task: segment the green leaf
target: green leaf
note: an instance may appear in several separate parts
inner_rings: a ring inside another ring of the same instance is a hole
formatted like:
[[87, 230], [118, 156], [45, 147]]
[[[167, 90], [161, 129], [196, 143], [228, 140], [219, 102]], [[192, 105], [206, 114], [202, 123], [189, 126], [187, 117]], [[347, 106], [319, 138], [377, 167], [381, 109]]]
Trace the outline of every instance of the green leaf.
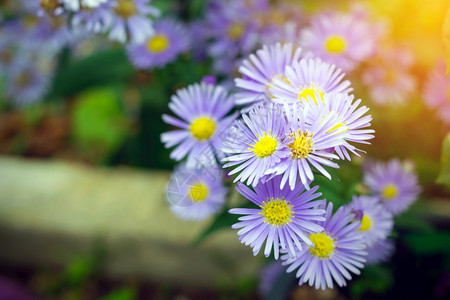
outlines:
[[440, 254], [446, 254], [450, 253], [450, 232], [436, 232], [429, 234], [411, 234], [405, 237], [406, 242], [410, 246], [411, 250], [417, 254], [425, 254], [429, 255]]
[[417, 201], [405, 212], [395, 217], [394, 221], [396, 228], [399, 228], [413, 232], [427, 234], [435, 231], [434, 227], [430, 222], [426, 220], [426, 216], [430, 214], [429, 208], [424, 201]]
[[122, 108], [119, 103], [118, 98], [117, 91], [112, 88], [98, 88], [82, 93], [77, 99], [73, 110], [72, 123], [72, 131], [73, 137], [83, 154], [87, 155], [91, 158], [99, 159], [101, 160], [109, 157], [124, 141], [127, 135], [128, 129], [128, 124]]
[[87, 281], [89, 277], [93, 274], [94, 270], [95, 269], [91, 259], [87, 257], [81, 257], [76, 259], [66, 267], [64, 278], [66, 279], [66, 281], [70, 286], [74, 286], [79, 285]]
[[444, 139], [442, 147], [441, 162], [442, 164], [440, 173], [436, 181], [438, 183], [450, 186], [450, 133], [448, 133], [446, 137]]

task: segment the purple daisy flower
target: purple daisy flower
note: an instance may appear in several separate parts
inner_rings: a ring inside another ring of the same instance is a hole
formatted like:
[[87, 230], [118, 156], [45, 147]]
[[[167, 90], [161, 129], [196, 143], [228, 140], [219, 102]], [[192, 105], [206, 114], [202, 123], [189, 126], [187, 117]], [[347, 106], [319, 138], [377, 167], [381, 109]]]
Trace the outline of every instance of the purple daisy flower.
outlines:
[[15, 58], [17, 55], [18, 42], [17, 36], [22, 34], [21, 26], [14, 21], [4, 23], [0, 30], [0, 77], [6, 74], [13, 63]]
[[261, 39], [262, 44], [273, 44], [278, 43], [285, 44], [292, 43], [296, 45], [298, 44], [299, 34], [299, 26], [296, 22], [292, 21], [288, 21], [281, 25], [268, 29], [266, 29]]
[[63, 0], [35, 0], [33, 1], [21, 1], [24, 2], [28, 2], [24, 4], [25, 11], [26, 10], [36, 14], [41, 17], [48, 15], [49, 16], [56, 16], [62, 14], [65, 10]]
[[[340, 159], [336, 155], [329, 152], [328, 149], [340, 146], [343, 142], [345, 131], [339, 129], [339, 131], [335, 130], [339, 124], [335, 113], [329, 113], [327, 109], [323, 109], [320, 115], [325, 116], [322, 118], [315, 118], [312, 123], [308, 122], [310, 110], [308, 105], [301, 109], [299, 104], [295, 103], [292, 105], [285, 104], [284, 108], [287, 116], [288, 124], [286, 133], [290, 155], [275, 166], [267, 171], [267, 174], [282, 175], [282, 179], [280, 183], [280, 189], [288, 182], [291, 189], [294, 189], [297, 183], [297, 178], [299, 178], [303, 185], [309, 188], [309, 184], [314, 178], [311, 166], [316, 169], [327, 178], [331, 179], [331, 175], [326, 171], [322, 165], [339, 169], [339, 165], [331, 161], [331, 159]], [[311, 103], [312, 99], [308, 96]]]
[[371, 144], [367, 140], [374, 138], [374, 130], [367, 128], [371, 125], [372, 115], [364, 115], [370, 110], [366, 106], [358, 107], [362, 100], [359, 99], [353, 102], [355, 96], [342, 93], [333, 93], [323, 95], [323, 102], [316, 103], [319, 105], [311, 105], [310, 108], [314, 111], [310, 114], [311, 118], [310, 122], [313, 122], [317, 118], [322, 118], [321, 111], [323, 110], [335, 113], [337, 116], [337, 127], [333, 130], [345, 132], [344, 143], [334, 148], [341, 159], [351, 160], [349, 153], [350, 152], [358, 156], [360, 156], [357, 151], [364, 152], [349, 143]]
[[191, 42], [190, 33], [186, 30], [184, 25], [173, 20], [169, 19], [163, 19], [155, 23], [155, 34], [142, 44], [129, 46], [127, 50], [128, 56], [135, 67], [142, 69], [157, 67], [161, 67], [174, 60], [179, 54], [188, 50]]
[[287, 272], [291, 272], [298, 268], [296, 275], [299, 280], [299, 285], [306, 283], [318, 289], [333, 288], [335, 281], [339, 287], [346, 286], [346, 280], [352, 280], [350, 272], [359, 276], [360, 270], [364, 267], [365, 257], [367, 254], [361, 232], [357, 231], [361, 224], [358, 222], [353, 222], [353, 215], [344, 207], [340, 207], [332, 217], [333, 204], [329, 203], [326, 210], [325, 221], [319, 221], [318, 224], [324, 227], [324, 232], [310, 234], [309, 238], [312, 242], [311, 246], [298, 250], [296, 259], [284, 254], [280, 259], [284, 260], [283, 265], [289, 265]]
[[370, 96], [373, 103], [381, 105], [392, 104], [402, 104], [407, 102], [416, 89], [416, 81], [410, 69], [414, 61], [412, 54], [407, 49], [389, 49], [379, 53], [377, 58], [371, 66], [365, 69], [364, 73], [362, 75], [362, 81], [369, 89]]
[[435, 69], [431, 72], [425, 85], [424, 98], [428, 107], [435, 110], [442, 120], [444, 122], [448, 125], [450, 125], [450, 76], [445, 76], [445, 65], [444, 61], [440, 61], [437, 65]]
[[166, 189], [167, 198], [170, 204], [170, 207], [173, 213], [183, 220], [190, 220], [201, 221], [221, 210], [225, 203], [227, 190], [223, 185], [221, 181], [222, 173], [220, 169], [211, 163], [207, 168], [189, 168], [183, 164], [178, 167], [174, 172], [170, 181]]
[[148, 38], [154, 34], [153, 22], [147, 16], [159, 17], [159, 10], [150, 5], [151, 0], [110, 0], [105, 7], [110, 14], [111, 22], [109, 35], [109, 39], [123, 43], [129, 42], [133, 44], [137, 44], [144, 43]]
[[[42, 52], [49, 52], [54, 53], [59, 51], [63, 47], [68, 46], [72, 46], [86, 37], [86, 31], [82, 30], [78, 27], [74, 27], [68, 26], [72, 17], [63, 7], [62, 0], [47, 0], [45, 1], [27, 1], [24, 5], [24, 16], [19, 19], [24, 33], [22, 43], [28, 47], [34, 49], [38, 49]], [[53, 7], [59, 7], [60, 7], [52, 12]]]
[[376, 264], [384, 262], [391, 258], [395, 250], [395, 246], [393, 240], [391, 239], [381, 239], [367, 249], [368, 255], [366, 256], [367, 264]]
[[268, 257], [271, 253], [273, 248], [275, 260], [279, 258], [280, 247], [288, 252], [292, 257], [296, 255], [295, 247], [302, 249], [302, 243], [312, 245], [311, 240], [307, 236], [313, 233], [321, 232], [323, 228], [315, 222], [324, 220], [323, 216], [325, 210], [317, 208], [322, 204], [324, 204], [324, 200], [314, 200], [321, 196], [321, 193], [316, 193], [318, 186], [306, 191], [302, 185], [297, 185], [293, 191], [287, 188], [280, 189], [281, 176], [278, 176], [264, 183], [261, 183], [252, 190], [240, 182], [236, 188], [239, 193], [258, 206], [258, 208], [246, 209], [248, 208], [235, 208], [230, 210], [229, 213], [234, 214], [245, 215], [237, 219], [240, 221], [232, 226], [233, 229], [238, 229], [239, 240], [244, 244], [253, 248], [253, 255], [257, 255], [265, 242], [264, 256]]
[[355, 215], [356, 220], [360, 221], [361, 225], [358, 230], [362, 232], [364, 240], [367, 246], [372, 246], [378, 242], [378, 241], [386, 239], [391, 233], [394, 223], [392, 214], [386, 210], [382, 203], [380, 203], [378, 198], [367, 196], [362, 196], [356, 197], [356, 195], [348, 206]]
[[71, 22], [73, 28], [82, 28], [88, 32], [97, 33], [104, 33], [112, 26], [113, 20], [110, 10], [107, 5], [104, 4], [99, 6], [86, 9], [81, 9], [75, 12], [72, 17]]
[[[245, 60], [239, 70], [243, 78], [235, 78], [235, 85], [245, 91], [236, 94], [236, 104], [241, 105], [254, 105], [259, 103], [268, 102], [272, 96], [269, 92], [270, 87], [274, 78], [279, 78], [284, 79], [284, 72], [286, 67], [300, 60], [302, 52], [301, 48], [294, 48], [292, 44], [283, 45], [279, 44], [269, 46], [265, 46], [254, 54], [250, 55], [248, 60]], [[245, 109], [251, 109], [251, 106]]]
[[273, 4], [273, 6], [257, 15], [262, 28], [261, 41], [263, 44], [288, 43], [298, 44], [300, 33], [299, 29], [307, 25], [306, 21], [307, 19], [304, 9], [300, 3], [290, 3], [278, 1]]
[[6, 97], [10, 99], [16, 106], [22, 106], [36, 102], [41, 99], [47, 90], [49, 82], [49, 78], [48, 74], [44, 73], [42, 69], [30, 60], [25, 60], [18, 61], [12, 65], [8, 72], [8, 75], [6, 79]]
[[228, 175], [232, 175], [240, 172], [233, 182], [240, 181], [255, 186], [266, 173], [268, 169], [273, 167], [283, 159], [290, 155], [291, 151], [286, 147], [288, 142], [285, 138], [286, 127], [287, 123], [284, 114], [277, 106], [271, 105], [260, 105], [251, 110], [248, 114], [242, 114], [243, 120], [236, 120], [229, 132], [222, 151], [226, 157], [222, 160], [227, 163], [223, 166], [224, 168], [235, 167]]
[[87, 8], [94, 8], [99, 6], [104, 3], [108, 2], [110, 0], [62, 0], [62, 1], [67, 9], [74, 11], [79, 11], [80, 9]]
[[210, 56], [214, 58], [214, 68], [218, 73], [229, 74], [233, 72], [236, 66], [235, 62], [239, 57], [248, 55], [256, 46], [259, 40], [258, 23], [252, 16], [256, 12], [261, 9], [257, 3], [252, 5], [239, 0], [222, 1], [214, 0], [208, 5], [206, 13], [206, 28], [208, 28], [207, 36], [212, 40], [207, 51]]
[[376, 44], [376, 40], [373, 35], [369, 24], [351, 14], [331, 13], [326, 13], [315, 16], [311, 22], [311, 27], [303, 30], [301, 34], [300, 42], [301, 46], [310, 51], [316, 56], [327, 62], [334, 64], [346, 71], [351, 71], [362, 61], [374, 54]]
[[231, 125], [236, 115], [226, 116], [234, 106], [234, 101], [222, 87], [205, 84], [195, 84], [180, 90], [172, 98], [169, 107], [180, 119], [167, 115], [163, 115], [163, 120], [168, 124], [180, 129], [161, 134], [161, 139], [164, 144], [168, 148], [178, 145], [175, 150], [171, 153], [170, 157], [178, 161], [187, 156], [188, 164], [192, 164], [197, 165], [199, 159], [203, 156], [213, 153], [217, 156], [221, 156], [220, 151], [223, 141], [222, 136]]
[[350, 81], [346, 80], [342, 81], [345, 75], [342, 71], [335, 66], [321, 61], [319, 58], [314, 59], [303, 59], [299, 62], [294, 62], [292, 66], [287, 66], [283, 78], [274, 77], [270, 88], [270, 92], [273, 96], [273, 101], [279, 103], [292, 103], [303, 102], [309, 96], [317, 102], [318, 99], [314, 98], [317, 92], [322, 100], [325, 93], [349, 93], [354, 89], [350, 87]]
[[70, 31], [67, 25], [68, 21], [68, 18], [66, 14], [62, 14], [57, 16], [47, 16], [39, 17], [31, 13], [20, 19], [23, 32], [23, 37], [20, 42], [23, 47], [30, 49], [39, 49], [40, 52], [55, 53], [61, 49], [61, 48], [74, 42], [76, 35], [75, 33]]
[[386, 209], [395, 215], [399, 214], [406, 210], [417, 199], [421, 189], [420, 188], [417, 177], [411, 170], [406, 169], [402, 163], [398, 159], [394, 159], [386, 163], [379, 162], [374, 164], [365, 170], [364, 175], [364, 183], [368, 185], [374, 195], [380, 198]]

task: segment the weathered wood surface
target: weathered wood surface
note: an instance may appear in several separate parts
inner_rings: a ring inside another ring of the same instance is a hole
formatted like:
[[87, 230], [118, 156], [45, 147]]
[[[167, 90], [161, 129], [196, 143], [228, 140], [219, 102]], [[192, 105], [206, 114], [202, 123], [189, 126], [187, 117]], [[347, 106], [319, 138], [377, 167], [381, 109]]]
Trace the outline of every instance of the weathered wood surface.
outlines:
[[169, 178], [169, 172], [146, 172], [123, 168], [113, 169], [92, 168], [64, 162], [27, 160], [9, 157], [0, 157], [0, 261], [28, 265], [63, 265], [78, 255], [89, 254], [97, 241], [102, 241], [106, 249], [105, 272], [114, 277], [142, 277], [161, 282], [171, 281], [176, 284], [202, 286], [210, 286], [219, 280], [234, 280], [257, 272], [260, 259], [252, 257], [250, 249], [240, 244], [234, 230], [222, 230], [210, 237], [199, 247], [192, 246], [192, 241], [207, 227], [211, 220], [200, 223], [179, 221], [170, 211], [165, 200], [165, 186]]

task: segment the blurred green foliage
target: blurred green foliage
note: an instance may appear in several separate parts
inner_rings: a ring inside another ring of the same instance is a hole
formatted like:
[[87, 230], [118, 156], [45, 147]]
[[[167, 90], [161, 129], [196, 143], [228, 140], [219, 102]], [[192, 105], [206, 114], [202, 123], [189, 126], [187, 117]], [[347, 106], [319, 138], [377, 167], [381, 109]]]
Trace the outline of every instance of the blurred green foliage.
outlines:
[[94, 244], [92, 251], [80, 256], [75, 257], [67, 264], [63, 270], [54, 272], [54, 270], [47, 279], [43, 281], [43, 285], [41, 288], [46, 296], [53, 298], [78, 299], [82, 299], [87, 287], [90, 285], [94, 277], [98, 276], [103, 264], [105, 256], [105, 249], [102, 241], [98, 240]]
[[443, 142], [442, 148], [441, 161], [442, 165], [440, 173], [438, 178], [437, 179], [437, 183], [443, 184], [449, 186], [450, 186], [450, 131], [445, 138]]
[[127, 287], [126, 287], [114, 291], [109, 294], [101, 299], [102, 300], [130, 300], [137, 299], [137, 294], [135, 290], [131, 288]]
[[76, 144], [79, 146], [82, 154], [88, 157], [101, 158], [106, 158], [119, 148], [128, 135], [128, 124], [122, 108], [119, 101], [118, 91], [113, 88], [96, 88], [84, 92], [77, 97], [72, 114], [72, 134]]
[[450, 253], [450, 232], [434, 232], [432, 233], [425, 233], [411, 234], [406, 237], [406, 241], [410, 247], [411, 250], [417, 254], [435, 255], [438, 254], [446, 254]]
[[354, 299], [358, 299], [365, 294], [369, 292], [375, 293], [381, 295], [385, 293], [394, 283], [392, 276], [391, 270], [387, 267], [383, 265], [369, 265], [364, 268], [361, 276], [354, 280], [350, 286], [351, 293]]
[[51, 89], [49, 93], [49, 98], [67, 97], [78, 93], [91, 87], [103, 85], [107, 84], [112, 86], [121, 85], [129, 79], [134, 72], [134, 69], [127, 59], [125, 52], [123, 48], [114, 48], [99, 52], [80, 60], [70, 62], [68, 58], [61, 62], [53, 81]]

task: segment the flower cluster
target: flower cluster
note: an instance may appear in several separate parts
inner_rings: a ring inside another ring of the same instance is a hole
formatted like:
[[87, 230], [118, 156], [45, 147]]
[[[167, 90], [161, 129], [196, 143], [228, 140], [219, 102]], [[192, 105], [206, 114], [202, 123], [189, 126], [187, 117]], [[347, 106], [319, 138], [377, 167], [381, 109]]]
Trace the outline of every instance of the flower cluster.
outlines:
[[[192, 175], [199, 177], [196, 169], [212, 156], [225, 168], [231, 168], [230, 174], [238, 184], [236, 190], [256, 206], [256, 208], [234, 208], [228, 211], [232, 214], [242, 215], [232, 227], [238, 230], [239, 240], [252, 248], [254, 256], [263, 249], [265, 256], [273, 255], [277, 260], [281, 253], [286, 253], [282, 257], [294, 270], [308, 258], [308, 265], [313, 261], [322, 266], [298, 273], [301, 282], [315, 282], [316, 287], [332, 287], [331, 274], [338, 285], [345, 285], [345, 278], [349, 279], [346, 269], [358, 275], [363, 266], [366, 246], [363, 234], [358, 230], [361, 226], [351, 210], [342, 206], [332, 218], [332, 204], [326, 205], [326, 200], [320, 199], [319, 186], [312, 186], [315, 171], [331, 180], [327, 167], [338, 168], [340, 159], [351, 159], [350, 154], [359, 155], [358, 143], [368, 143], [374, 132], [370, 127], [371, 116], [366, 114], [369, 109], [351, 95], [351, 83], [343, 79], [344, 75], [340, 69], [317, 58], [302, 57], [302, 50], [290, 44], [267, 45], [244, 61], [240, 69], [245, 78], [236, 78], [236, 84], [242, 90], [231, 97], [220, 87], [204, 83], [179, 90], [168, 107], [180, 118], [164, 115], [163, 120], [178, 129], [162, 134], [161, 138], [167, 147], [177, 146], [171, 154], [172, 158], [179, 161], [186, 157], [186, 165], [193, 168]], [[204, 210], [195, 201], [187, 208], [179, 206], [173, 211], [185, 218], [195, 219], [192, 212], [194, 207], [203, 214]], [[238, 118], [230, 112], [236, 104], [246, 104]], [[193, 199], [190, 190], [198, 187], [192, 184], [190, 188], [180, 188], [189, 199]], [[206, 189], [199, 189], [200, 198], [207, 198]], [[173, 187], [169, 184], [168, 193], [169, 202], [173, 203], [173, 197], [169, 192]], [[326, 273], [323, 278], [317, 277], [314, 272]], [[212, 197], [204, 201], [213, 201]]]
[[145, 68], [163, 65], [172, 60], [180, 53], [188, 49], [190, 40], [178, 23], [167, 20], [161, 20], [154, 27], [152, 18], [159, 15], [159, 11], [150, 4], [152, 0], [20, 0], [13, 12], [13, 17], [2, 20], [2, 26], [0, 30], [0, 77], [4, 77], [8, 87], [5, 91], [5, 97], [15, 105], [20, 106], [41, 100], [45, 95], [50, 84], [51, 78], [57, 66], [55, 56], [62, 51], [75, 51], [78, 44], [87, 39], [100, 34], [106, 34], [111, 41], [130, 44], [145, 44], [144, 48], [149, 51], [130, 51], [130, 58], [138, 67]]
[[[237, 185], [236, 190], [250, 202], [244, 208], [230, 208], [229, 213], [240, 215], [232, 228], [238, 230], [239, 241], [252, 249], [254, 255], [260, 253], [282, 260], [288, 272], [295, 270], [300, 284], [307, 283], [321, 289], [343, 286], [352, 278], [351, 273], [358, 275], [366, 262], [373, 263], [387, 259], [393, 247], [389, 239], [393, 226], [393, 214], [400, 211], [393, 208], [401, 205], [383, 202], [371, 184], [399, 184], [399, 180], [386, 182], [390, 177], [383, 173], [383, 178], [373, 178], [378, 174], [366, 174], [365, 181], [374, 192], [372, 196], [354, 196], [352, 202], [333, 211], [333, 204], [321, 198], [320, 187], [313, 184], [317, 175], [333, 180], [328, 168], [339, 168], [340, 162], [365, 153], [360, 145], [367, 144], [375, 136], [371, 125], [372, 118], [362, 100], [354, 98], [352, 83], [346, 79], [343, 70], [351, 71], [375, 52], [375, 39], [370, 37], [369, 28], [360, 15], [320, 15], [312, 23], [312, 28], [303, 30], [300, 41], [306, 50], [289, 41], [265, 45], [253, 53], [245, 55], [251, 47], [247, 48], [258, 26], [249, 16], [248, 3], [235, 3], [229, 6], [214, 0], [210, 8], [210, 28], [215, 33], [209, 54], [226, 58], [227, 54], [244, 58], [237, 69], [240, 75], [235, 81], [237, 92], [230, 97], [222, 87], [207, 83], [197, 84], [178, 91], [168, 106], [179, 118], [163, 115], [163, 121], [177, 129], [162, 134], [161, 138], [166, 147], [176, 146], [170, 156], [178, 162], [186, 158], [185, 170], [188, 165], [194, 177], [199, 177], [198, 168], [206, 165], [210, 168], [222, 167], [229, 170], [228, 175]], [[194, 220], [193, 211], [205, 212], [190, 194], [195, 185], [180, 190], [195, 203], [187, 208], [179, 205], [174, 209], [169, 186], [167, 195], [175, 213]], [[414, 193], [417, 181], [401, 190], [400, 185], [395, 185], [396, 197], [401, 193]], [[206, 189], [199, 189], [200, 198], [213, 202], [213, 198], [207, 199]], [[391, 203], [401, 203], [403, 210], [407, 201], [403, 197]], [[241, 49], [240, 54], [228, 53], [227, 49]], [[235, 20], [232, 11], [238, 11], [242, 16]], [[389, 171], [395, 178], [402, 175]], [[221, 193], [217, 193], [216, 198], [225, 196]], [[263, 5], [256, 10], [265, 11]], [[233, 43], [241, 46], [232, 48]], [[255, 1], [252, 5], [264, 3]], [[238, 113], [230, 113], [238, 108]], [[359, 21], [366, 25], [358, 26]]]
[[[28, 6], [35, 6], [40, 16], [48, 19], [52, 19], [56, 16], [73, 14], [70, 25], [74, 26], [74, 30], [81, 30], [94, 33], [107, 33], [110, 40], [121, 42], [139, 43], [143, 42], [148, 38], [153, 35], [154, 31], [152, 22], [147, 16], [159, 16], [159, 11], [150, 4], [151, 0], [46, 0], [37, 1], [26, 1], [31, 2]], [[63, 24], [64, 27], [70, 24]]]
[[[225, 197], [221, 180], [221, 170], [217, 163], [217, 158], [221, 156], [220, 149], [222, 145], [223, 133], [233, 122], [237, 115], [229, 113], [234, 105], [234, 100], [222, 87], [206, 83], [192, 85], [187, 88], [179, 90], [172, 98], [169, 107], [179, 118], [168, 115], [163, 115], [164, 122], [178, 129], [161, 134], [161, 139], [167, 148], [177, 146], [169, 155], [173, 160], [180, 161], [186, 158], [186, 164], [177, 171], [173, 177], [174, 184], [168, 186], [167, 197], [172, 204], [172, 210], [178, 215], [182, 215], [184, 219], [195, 220], [201, 220], [218, 211], [224, 205]], [[189, 205], [179, 205], [179, 197], [190, 199]], [[178, 195], [174, 198], [171, 190], [175, 190]], [[214, 189], [212, 185], [212, 179], [214, 179]], [[187, 175], [178, 175], [183, 173]]]
[[368, 254], [366, 258], [368, 264], [373, 264], [383, 262], [390, 258], [394, 250], [394, 242], [389, 237], [394, 226], [393, 217], [405, 211], [413, 202], [417, 200], [420, 190], [417, 177], [409, 165], [398, 160], [394, 159], [386, 163], [378, 162], [374, 162], [368, 163], [365, 167], [363, 181], [369, 189], [369, 195], [354, 197], [352, 201], [348, 206], [355, 215], [355, 220], [361, 222], [361, 226], [358, 230], [362, 232], [367, 249]]
[[[340, 68], [319, 58], [314, 52], [308, 53], [290, 43], [263, 46], [241, 63], [239, 70], [242, 76], [235, 79], [237, 93], [229, 97], [222, 87], [206, 83], [198, 84], [179, 90], [168, 107], [181, 119], [163, 115], [164, 122], [179, 129], [162, 134], [161, 138], [167, 147], [177, 146], [170, 156], [178, 162], [186, 157], [186, 165], [193, 168], [192, 174], [199, 176], [196, 170], [207, 161], [212, 166], [230, 169], [228, 174], [237, 184], [236, 190], [251, 203], [242, 208], [231, 208], [228, 213], [239, 215], [238, 222], [233, 225], [242, 243], [251, 247], [254, 255], [262, 251], [266, 257], [272, 255], [276, 260], [281, 259], [289, 272], [295, 270], [300, 284], [307, 283], [321, 289], [343, 286], [352, 278], [351, 273], [358, 275], [366, 263], [377, 263], [385, 260], [393, 253], [393, 242], [389, 237], [393, 228], [393, 215], [402, 212], [416, 198], [419, 190], [417, 180], [414, 175], [399, 167], [396, 160], [385, 166], [378, 164], [366, 168], [364, 181], [372, 191], [370, 196], [354, 196], [350, 204], [338, 208], [333, 215], [333, 204], [321, 198], [320, 186], [312, 186], [317, 175], [333, 179], [328, 168], [338, 168], [340, 160], [351, 160], [353, 155], [358, 156], [363, 152], [359, 145], [368, 144], [375, 131], [370, 128], [372, 118], [360, 99], [355, 100], [351, 83]], [[182, 210], [184, 219], [195, 210], [195, 204], [187, 210], [183, 207], [172, 208], [178, 215]], [[239, 109], [239, 115], [230, 113], [235, 107]], [[199, 205], [197, 212], [205, 212]], [[184, 196], [191, 194], [185, 188]]]
[[370, 127], [371, 116], [366, 114], [368, 110], [366, 106], [359, 107], [361, 100], [354, 101], [354, 96], [347, 93], [352, 91], [350, 82], [343, 79], [344, 75], [341, 70], [316, 58], [301, 58], [301, 49], [293, 50], [292, 44], [276, 44], [257, 51], [257, 56], [250, 55], [251, 63], [245, 60], [240, 70], [245, 78], [236, 78], [236, 84], [242, 91], [236, 95], [236, 104], [247, 104], [242, 120], [237, 120], [232, 127], [222, 150], [226, 154], [225, 167], [235, 167], [228, 175], [240, 172], [234, 181], [241, 181], [256, 186], [263, 177], [281, 175], [280, 189], [288, 182], [292, 191], [295, 187], [298, 178], [307, 189], [310, 182], [314, 180], [314, 170], [331, 179], [331, 174], [323, 167], [339, 168], [334, 160], [350, 158], [349, 152], [359, 155], [355, 143], [365, 143], [373, 137], [373, 131]]

